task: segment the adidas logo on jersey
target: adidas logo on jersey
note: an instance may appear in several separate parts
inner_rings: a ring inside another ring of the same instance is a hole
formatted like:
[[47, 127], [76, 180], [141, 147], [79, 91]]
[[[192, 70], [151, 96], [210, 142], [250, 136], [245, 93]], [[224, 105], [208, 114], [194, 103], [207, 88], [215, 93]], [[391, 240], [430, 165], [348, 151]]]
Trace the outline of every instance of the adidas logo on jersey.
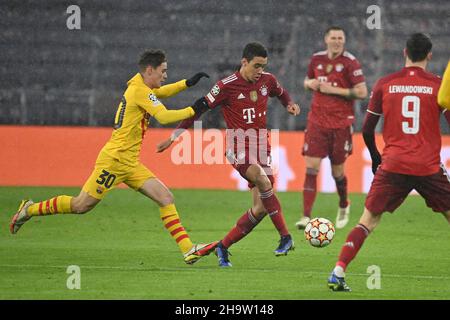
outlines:
[[238, 100], [241, 99], [245, 99], [245, 97], [241, 92], [240, 94], [237, 98]]

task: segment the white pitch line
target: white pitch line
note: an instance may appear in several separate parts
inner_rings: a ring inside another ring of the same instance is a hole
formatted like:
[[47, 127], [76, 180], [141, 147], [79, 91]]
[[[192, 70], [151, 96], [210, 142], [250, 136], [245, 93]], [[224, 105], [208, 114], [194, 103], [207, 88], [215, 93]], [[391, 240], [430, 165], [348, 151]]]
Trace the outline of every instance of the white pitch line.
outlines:
[[[166, 267], [162, 268], [154, 266], [138, 267], [114, 266], [97, 266], [81, 265], [80, 268], [83, 269], [109, 269], [114, 270], [137, 271], [150, 271], [154, 270], [163, 271], [205, 271], [204, 267], [200, 268], [178, 267]], [[450, 276], [418, 275], [410, 275], [390, 274], [382, 273], [381, 276], [391, 278], [419, 279], [440, 280], [450, 280]], [[49, 268], [63, 269], [67, 269], [69, 265], [65, 266], [49, 265], [23, 265], [1, 264], [0, 268], [40, 268], [44, 269]], [[299, 271], [300, 274], [327, 275], [329, 275], [329, 273], [311, 271]], [[246, 270], [256, 270], [256, 269], [260, 272], [272, 272], [274, 270], [253, 268], [250, 268]], [[347, 275], [352, 276], [367, 276], [370, 274], [358, 273], [347, 273]], [[244, 269], [236, 269], [236, 271], [240, 272], [244, 271]]]

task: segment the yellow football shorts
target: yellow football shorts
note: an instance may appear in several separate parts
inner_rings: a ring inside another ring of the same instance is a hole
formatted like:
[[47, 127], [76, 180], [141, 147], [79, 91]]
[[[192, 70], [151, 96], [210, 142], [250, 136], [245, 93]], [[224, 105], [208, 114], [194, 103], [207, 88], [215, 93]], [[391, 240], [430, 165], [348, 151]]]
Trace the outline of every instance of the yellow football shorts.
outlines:
[[146, 180], [157, 177], [152, 172], [141, 163], [139, 162], [137, 166], [133, 167], [125, 165], [114, 159], [103, 154], [101, 154], [96, 161], [94, 170], [83, 186], [82, 190], [86, 192], [93, 197], [100, 200], [111, 190], [121, 183], [123, 182], [131, 188], [137, 190], [141, 188]]

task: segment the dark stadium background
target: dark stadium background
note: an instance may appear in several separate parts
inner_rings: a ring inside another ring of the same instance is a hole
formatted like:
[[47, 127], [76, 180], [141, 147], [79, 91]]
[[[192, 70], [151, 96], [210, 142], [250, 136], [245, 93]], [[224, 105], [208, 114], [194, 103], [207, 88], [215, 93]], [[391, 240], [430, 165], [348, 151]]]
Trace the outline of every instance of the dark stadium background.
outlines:
[[[450, 45], [450, 2], [445, 0], [421, 1], [321, 1], [317, 0], [209, 1], [196, 0], [186, 1], [153, 0], [149, 1], [61, 1], [57, 0], [35, 1], [1, 1], [0, 2], [0, 124], [45, 125], [110, 126], [127, 81], [136, 71], [136, 63], [139, 53], [145, 48], [161, 48], [167, 51], [169, 62], [169, 82], [190, 76], [199, 71], [210, 73], [211, 79], [201, 81], [200, 85], [164, 102], [170, 108], [182, 108], [207, 92], [214, 82], [231, 72], [239, 63], [243, 46], [248, 42], [258, 40], [269, 48], [269, 71], [273, 72], [301, 105], [303, 111], [299, 117], [289, 117], [275, 98], [271, 100], [269, 115], [269, 127], [285, 130], [304, 130], [311, 96], [304, 91], [302, 85], [309, 59], [314, 52], [324, 49], [323, 32], [329, 25], [341, 25], [347, 32], [347, 49], [360, 60], [370, 90], [378, 77], [401, 68], [404, 62], [402, 51], [407, 36], [414, 32], [425, 32], [431, 35], [434, 44], [432, 61], [428, 69], [441, 76], [449, 59]], [[70, 30], [66, 27], [67, 7], [74, 4], [81, 8], [81, 30]], [[365, 22], [371, 14], [366, 12], [368, 5], [378, 5], [381, 9], [381, 30], [368, 30]], [[204, 117], [204, 127], [223, 127], [224, 123], [214, 110]], [[355, 130], [360, 130], [368, 99], [355, 104], [356, 117]], [[450, 133], [448, 126], [443, 122], [443, 133]]]

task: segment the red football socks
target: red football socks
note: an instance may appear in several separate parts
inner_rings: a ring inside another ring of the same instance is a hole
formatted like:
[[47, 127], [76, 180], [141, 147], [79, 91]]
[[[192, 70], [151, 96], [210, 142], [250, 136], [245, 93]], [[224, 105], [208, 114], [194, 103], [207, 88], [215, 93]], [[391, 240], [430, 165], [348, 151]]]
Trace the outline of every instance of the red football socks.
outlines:
[[282, 213], [281, 206], [272, 188], [263, 192], [262, 191], [260, 197], [266, 210], [278, 232], [279, 232], [280, 236], [284, 236], [289, 235], [283, 214]]
[[252, 209], [250, 209], [240, 217], [236, 224], [223, 239], [222, 242], [223, 246], [226, 248], [230, 247], [232, 244], [237, 242], [246, 236], [261, 220], [258, 220], [253, 214]]
[[313, 169], [307, 168], [307, 171], [304, 184], [303, 195], [303, 212], [304, 216], [309, 217], [311, 217], [311, 213], [314, 202], [316, 197], [317, 189], [317, 177], [318, 171]]
[[336, 178], [335, 179], [336, 186], [339, 197], [339, 207], [341, 208], [345, 208], [348, 206], [347, 193], [347, 180], [346, 176], [343, 175], [342, 177]]
[[348, 265], [354, 258], [360, 249], [369, 233], [369, 231], [363, 224], [359, 224], [355, 227], [354, 227], [348, 235], [345, 243], [342, 248], [340, 253], [338, 263], [337, 261], [336, 266], [341, 266], [345, 270]]

